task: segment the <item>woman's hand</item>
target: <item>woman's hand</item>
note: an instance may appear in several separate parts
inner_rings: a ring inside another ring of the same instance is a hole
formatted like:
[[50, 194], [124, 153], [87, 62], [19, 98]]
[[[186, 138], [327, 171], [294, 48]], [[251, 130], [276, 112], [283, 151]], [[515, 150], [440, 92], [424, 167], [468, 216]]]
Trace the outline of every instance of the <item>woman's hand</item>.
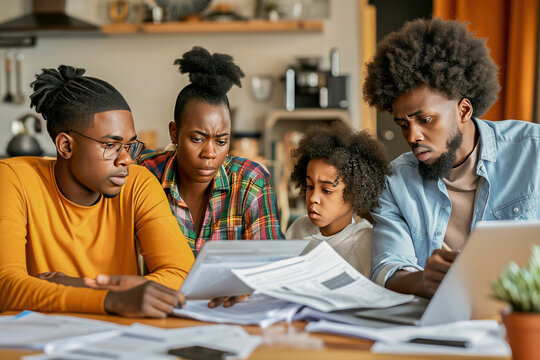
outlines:
[[208, 307], [210, 308], [214, 308], [222, 304], [223, 304], [224, 307], [230, 307], [237, 303], [242, 301], [246, 299], [249, 295], [241, 295], [237, 296], [223, 297], [218, 297], [213, 299], [208, 303]]

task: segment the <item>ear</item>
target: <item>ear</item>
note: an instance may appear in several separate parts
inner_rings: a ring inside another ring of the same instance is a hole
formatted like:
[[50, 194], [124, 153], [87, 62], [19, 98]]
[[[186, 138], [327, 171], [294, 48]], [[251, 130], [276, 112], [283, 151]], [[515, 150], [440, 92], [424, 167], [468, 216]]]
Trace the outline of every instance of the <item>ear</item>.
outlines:
[[458, 105], [458, 109], [461, 123], [465, 123], [470, 121], [472, 117], [473, 113], [473, 108], [472, 104], [468, 98], [464, 97], [459, 101]]
[[58, 156], [59, 157], [65, 159], [70, 159], [73, 154], [72, 150], [73, 150], [72, 144], [73, 146], [73, 138], [66, 133], [65, 132], [61, 132], [56, 136], [55, 141], [56, 148]]
[[172, 143], [176, 145], [178, 144], [178, 133], [176, 123], [171, 121], [169, 124], [169, 132], [171, 140]]

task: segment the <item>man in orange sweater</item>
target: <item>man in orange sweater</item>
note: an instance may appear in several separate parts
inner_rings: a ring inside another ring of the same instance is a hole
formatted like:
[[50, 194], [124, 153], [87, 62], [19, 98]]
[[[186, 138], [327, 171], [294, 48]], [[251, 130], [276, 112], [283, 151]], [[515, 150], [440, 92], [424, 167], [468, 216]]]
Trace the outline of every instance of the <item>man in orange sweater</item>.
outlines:
[[[137, 140], [130, 108], [120, 93], [109, 84], [99, 79], [83, 76], [85, 70], [63, 65], [56, 69], [45, 69], [32, 84], [34, 92], [31, 96], [31, 103], [47, 122], [47, 129], [56, 145], [57, 160], [28, 157], [0, 160], [0, 311], [29, 309], [37, 311], [111, 313], [126, 316], [166, 317], [175, 306], [183, 304], [184, 299], [178, 290], [194, 260], [191, 250], [170, 210], [167, 200], [156, 178], [145, 168], [131, 164], [144, 145]], [[146, 277], [138, 276], [137, 248], [143, 256], [150, 272]]]

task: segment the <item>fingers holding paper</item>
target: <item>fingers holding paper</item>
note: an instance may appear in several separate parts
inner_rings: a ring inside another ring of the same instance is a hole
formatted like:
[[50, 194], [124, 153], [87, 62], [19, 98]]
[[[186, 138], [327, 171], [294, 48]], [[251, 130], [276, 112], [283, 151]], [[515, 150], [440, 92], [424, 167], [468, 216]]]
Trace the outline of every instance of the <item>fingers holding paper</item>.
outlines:
[[107, 312], [123, 316], [132, 317], [141, 317], [164, 318], [173, 312], [174, 307], [185, 305], [185, 298], [180, 292], [167, 287], [152, 281], [147, 281], [130, 289], [117, 291], [109, 291], [105, 299], [104, 307]]
[[213, 299], [208, 303], [208, 307], [210, 308], [214, 308], [222, 304], [223, 304], [224, 307], [230, 307], [237, 303], [242, 301], [246, 299], [249, 295], [241, 295], [237, 296], [223, 297], [218, 297]]

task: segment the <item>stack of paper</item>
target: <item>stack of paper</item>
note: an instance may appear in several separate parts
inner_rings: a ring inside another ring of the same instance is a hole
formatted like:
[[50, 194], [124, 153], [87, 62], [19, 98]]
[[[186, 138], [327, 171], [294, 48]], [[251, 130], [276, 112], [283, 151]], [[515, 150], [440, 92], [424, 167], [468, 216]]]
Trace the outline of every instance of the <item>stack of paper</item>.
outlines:
[[301, 307], [301, 305], [277, 299], [261, 294], [255, 294], [244, 301], [227, 308], [220, 306], [213, 308], [208, 308], [208, 300], [188, 300], [183, 308], [178, 308], [173, 311], [175, 316], [191, 318], [202, 321], [246, 325], [258, 325], [264, 328], [281, 321], [285, 321], [290, 322]]
[[232, 358], [243, 359], [248, 357], [261, 341], [260, 337], [251, 335], [239, 326], [216, 325], [171, 329], [165, 329], [138, 324], [124, 326], [111, 323], [68, 316], [48, 315], [30, 312], [24, 312], [17, 316], [0, 317], [0, 332], [3, 336], [0, 340], [0, 347], [38, 350], [42, 350], [46, 354], [26, 357], [33, 360], [44, 359], [74, 359], [81, 360], [110, 359], [131, 359], [135, 358], [154, 359], [175, 359], [166, 352], [172, 348], [200, 346], [221, 350], [234, 354]]
[[413, 295], [404, 295], [391, 291], [372, 282], [357, 271], [332, 249], [327, 243], [323, 242], [307, 254], [300, 256], [249, 269], [233, 269], [232, 272], [249, 287], [269, 296], [292, 302], [306, 305], [324, 312], [355, 308], [383, 308], [405, 303], [413, 299]]
[[[511, 352], [504, 338], [504, 330], [500, 324], [493, 320], [472, 320], [432, 326], [398, 326], [382, 329], [323, 321], [309, 323], [306, 327], [306, 331], [328, 333], [374, 340], [377, 341], [370, 351], [381, 353], [419, 354], [452, 354], [494, 356], [509, 356]], [[420, 338], [432, 340], [441, 340], [462, 341], [468, 344], [463, 347], [415, 344], [408, 342], [415, 338]]]
[[39, 350], [50, 353], [64, 349], [74, 348], [106, 338], [116, 335], [120, 333], [120, 326], [112, 323], [66, 316], [52, 316], [26, 311], [16, 316], [10, 316], [6, 321], [0, 321], [0, 347], [24, 349]]
[[167, 354], [168, 349], [196, 346], [201, 346], [225, 351], [236, 355], [227, 357], [227, 360], [248, 358], [261, 341], [260, 337], [250, 335], [239, 326], [215, 325], [183, 328], [179, 329], [163, 329], [139, 324], [135, 324], [123, 330], [121, 334], [87, 346], [68, 351], [58, 352], [48, 355], [31, 356], [23, 358], [29, 360], [45, 360], [64, 359], [82, 360], [115, 359], [128, 359], [171, 360], [177, 357]]

